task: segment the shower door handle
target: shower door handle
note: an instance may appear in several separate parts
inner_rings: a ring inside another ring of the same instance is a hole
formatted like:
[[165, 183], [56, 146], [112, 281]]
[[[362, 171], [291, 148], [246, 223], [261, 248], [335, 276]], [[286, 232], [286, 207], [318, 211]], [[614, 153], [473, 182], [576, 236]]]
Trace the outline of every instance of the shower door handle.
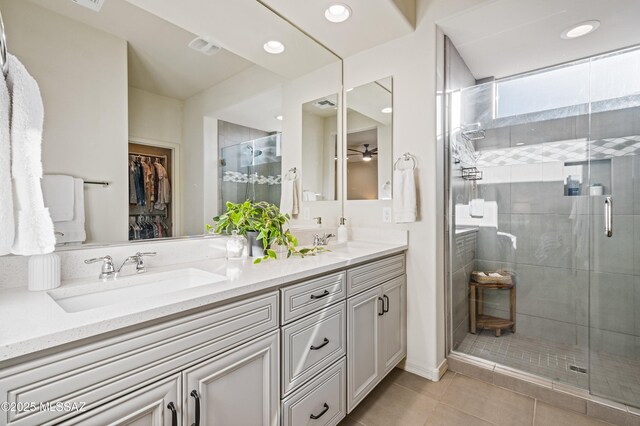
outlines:
[[612, 197], [606, 197], [604, 202], [605, 206], [604, 214], [605, 228], [605, 235], [608, 237], [612, 237], [613, 233], [612, 226]]

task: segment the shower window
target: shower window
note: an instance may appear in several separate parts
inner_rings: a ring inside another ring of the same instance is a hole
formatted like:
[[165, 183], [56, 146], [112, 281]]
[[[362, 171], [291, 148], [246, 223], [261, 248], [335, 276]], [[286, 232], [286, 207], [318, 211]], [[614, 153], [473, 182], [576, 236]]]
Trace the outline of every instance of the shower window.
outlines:
[[221, 213], [226, 212], [226, 202], [241, 203], [248, 200], [253, 201], [265, 201], [276, 205], [280, 203], [281, 187], [281, 158], [280, 149], [281, 133], [270, 134], [260, 130], [220, 121], [218, 127], [220, 151], [219, 156], [220, 161], [219, 174], [219, 204]]

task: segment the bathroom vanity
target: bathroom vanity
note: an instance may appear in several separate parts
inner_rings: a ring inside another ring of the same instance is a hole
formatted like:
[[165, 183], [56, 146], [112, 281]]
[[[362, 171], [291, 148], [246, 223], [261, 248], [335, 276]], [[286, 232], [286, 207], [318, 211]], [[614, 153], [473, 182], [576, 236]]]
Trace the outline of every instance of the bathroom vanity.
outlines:
[[[123, 302], [120, 315], [100, 322], [100, 312], [117, 311], [119, 304], [67, 313], [52, 296], [44, 293], [30, 294], [24, 290], [4, 291], [7, 305], [23, 296], [23, 310], [41, 310], [43, 317], [67, 319], [64, 325], [49, 324], [51, 334], [36, 336], [24, 327], [22, 341], [1, 342], [3, 359], [0, 363], [0, 389], [3, 402], [13, 409], [2, 414], [0, 425], [73, 424], [226, 425], [295, 425], [306, 424], [335, 425], [350, 411], [406, 356], [406, 286], [404, 244], [353, 243], [311, 258], [276, 261], [262, 265], [245, 262], [239, 266], [220, 258], [188, 266], [216, 272], [234, 269], [233, 277], [190, 299], [184, 298], [135, 313], [133, 301]], [[92, 327], [90, 316], [99, 327]]]

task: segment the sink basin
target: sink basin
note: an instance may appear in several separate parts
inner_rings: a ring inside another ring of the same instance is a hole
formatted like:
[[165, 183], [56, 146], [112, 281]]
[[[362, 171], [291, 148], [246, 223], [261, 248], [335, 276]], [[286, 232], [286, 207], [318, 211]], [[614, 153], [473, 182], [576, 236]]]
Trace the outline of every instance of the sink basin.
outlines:
[[48, 292], [49, 296], [68, 313], [78, 312], [131, 301], [137, 299], [143, 299], [154, 296], [176, 292], [192, 288], [216, 283], [227, 280], [225, 276], [193, 268], [187, 268], [158, 273], [149, 273], [133, 276], [122, 277], [112, 281], [103, 282], [99, 284], [57, 289]]
[[377, 251], [381, 248], [379, 244], [369, 242], [349, 241], [348, 242], [331, 244], [325, 247], [329, 250], [328, 255], [332, 255], [336, 257], [340, 257], [351, 258], [351, 257], [369, 254]]

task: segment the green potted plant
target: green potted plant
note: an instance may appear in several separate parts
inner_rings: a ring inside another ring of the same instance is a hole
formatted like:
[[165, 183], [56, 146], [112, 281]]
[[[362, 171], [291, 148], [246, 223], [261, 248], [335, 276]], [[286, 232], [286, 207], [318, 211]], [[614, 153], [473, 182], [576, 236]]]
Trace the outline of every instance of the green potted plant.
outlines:
[[325, 250], [321, 247], [306, 248], [297, 250], [298, 242], [286, 226], [291, 218], [288, 214], [282, 214], [277, 206], [263, 201], [259, 202], [247, 201], [237, 204], [229, 202], [226, 203], [227, 210], [224, 214], [214, 217], [215, 226], [207, 225], [207, 229], [219, 234], [230, 234], [235, 230], [240, 235], [247, 237], [249, 248], [249, 255], [257, 257], [253, 263], [259, 263], [264, 260], [276, 259], [277, 255], [273, 247], [277, 245], [286, 249], [287, 253], [287, 258], [296, 255], [303, 257], [307, 255], [312, 255]]

